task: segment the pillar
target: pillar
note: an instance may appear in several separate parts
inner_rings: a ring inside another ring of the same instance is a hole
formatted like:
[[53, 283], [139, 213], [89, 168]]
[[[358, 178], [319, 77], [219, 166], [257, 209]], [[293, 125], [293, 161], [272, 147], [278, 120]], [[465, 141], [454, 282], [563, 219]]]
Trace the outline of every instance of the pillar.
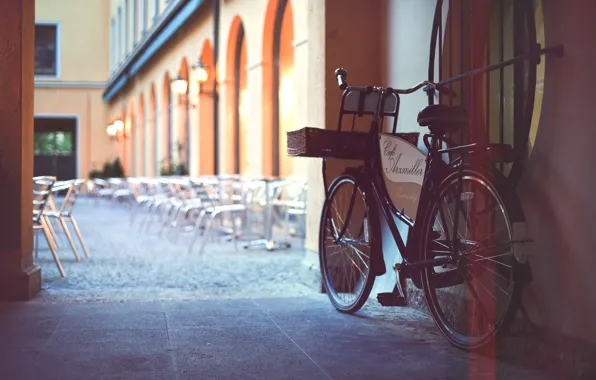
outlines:
[[0, 228], [0, 300], [29, 300], [41, 290], [41, 272], [39, 267], [33, 263], [32, 200], [33, 154], [33, 127], [34, 69], [34, 11], [35, 5], [34, 0], [13, 1], [9, 0], [0, 0], [0, 39], [0, 85], [2, 89], [0, 105], [0, 119], [2, 123], [0, 130], [0, 179], [3, 183], [0, 187], [0, 207], [2, 211], [2, 228]]

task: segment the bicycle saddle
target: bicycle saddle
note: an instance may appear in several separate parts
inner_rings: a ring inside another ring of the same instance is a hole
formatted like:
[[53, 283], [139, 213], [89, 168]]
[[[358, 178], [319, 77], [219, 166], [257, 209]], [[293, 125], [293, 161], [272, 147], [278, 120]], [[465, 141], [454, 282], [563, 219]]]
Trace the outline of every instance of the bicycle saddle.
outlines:
[[422, 127], [429, 127], [432, 133], [442, 135], [456, 130], [468, 124], [468, 115], [466, 110], [460, 106], [434, 105], [429, 105], [420, 111], [417, 118], [418, 124]]

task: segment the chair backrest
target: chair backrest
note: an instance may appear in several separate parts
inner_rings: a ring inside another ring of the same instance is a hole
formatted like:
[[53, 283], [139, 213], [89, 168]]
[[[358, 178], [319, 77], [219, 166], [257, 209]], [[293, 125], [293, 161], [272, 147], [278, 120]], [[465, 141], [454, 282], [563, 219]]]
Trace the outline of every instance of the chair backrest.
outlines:
[[44, 176], [42, 177], [33, 177], [33, 213], [32, 217], [35, 224], [40, 224], [44, 209], [48, 201], [51, 191], [56, 179], [55, 177]]
[[85, 181], [81, 179], [77, 179], [71, 181], [64, 199], [60, 209], [58, 213], [62, 216], [68, 217], [72, 216], [72, 211], [78, 196], [80, 193]]

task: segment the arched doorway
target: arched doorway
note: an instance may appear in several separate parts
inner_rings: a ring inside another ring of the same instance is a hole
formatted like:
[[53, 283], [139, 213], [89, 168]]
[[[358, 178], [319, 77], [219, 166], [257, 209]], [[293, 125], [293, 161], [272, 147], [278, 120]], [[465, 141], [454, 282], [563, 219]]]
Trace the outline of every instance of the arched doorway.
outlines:
[[233, 152], [230, 156], [234, 158], [226, 160], [226, 168], [228, 172], [239, 174], [246, 173], [249, 163], [248, 149], [246, 149], [248, 133], [247, 129], [248, 125], [247, 120], [249, 108], [249, 98], [247, 88], [247, 57], [245, 31], [241, 20], [238, 16], [234, 18], [230, 31], [227, 53], [228, 60], [226, 70], [227, 126], [228, 135], [231, 142], [227, 146], [226, 152]]
[[145, 173], [149, 176], [155, 176], [157, 172], [156, 173], [157, 142], [158, 140], [156, 132], [156, 119], [157, 115], [156, 108], [155, 85], [152, 83], [150, 87], [149, 96], [149, 108], [147, 114], [147, 121], [145, 147]]
[[208, 78], [199, 90], [199, 133], [198, 146], [199, 174], [204, 175], [212, 175], [215, 171], [214, 163], [215, 161], [214, 156], [215, 152], [213, 108], [214, 98], [206, 94], [213, 92], [216, 81], [216, 77], [214, 69], [213, 50], [210, 41], [206, 40], [203, 44], [201, 51], [200, 58], [201, 62], [207, 66], [206, 70]]
[[159, 138], [157, 143], [160, 148], [159, 151], [160, 156], [156, 157], [160, 163], [159, 167], [161, 172], [163, 170], [169, 170], [169, 166], [171, 158], [172, 140], [171, 136], [172, 114], [171, 106], [172, 104], [172, 95], [170, 87], [170, 76], [167, 71], [164, 76], [162, 91], [162, 105], [160, 111], [160, 129]]
[[293, 174], [294, 167], [292, 158], [287, 156], [287, 149], [286, 132], [295, 129], [294, 51], [293, 44], [294, 35], [293, 15], [290, 0], [270, 0], [267, 10], [265, 25], [263, 46], [264, 78], [263, 89], [265, 130], [263, 132], [263, 143], [265, 152], [272, 152], [264, 157], [263, 164], [264, 173], [276, 176], [287, 177]]
[[139, 98], [138, 116], [137, 117], [133, 135], [135, 136], [134, 144], [135, 170], [135, 175], [140, 176], [144, 171], [144, 143], [146, 131], [145, 126], [147, 122], [146, 117], [146, 113], [144, 96], [142, 93]]

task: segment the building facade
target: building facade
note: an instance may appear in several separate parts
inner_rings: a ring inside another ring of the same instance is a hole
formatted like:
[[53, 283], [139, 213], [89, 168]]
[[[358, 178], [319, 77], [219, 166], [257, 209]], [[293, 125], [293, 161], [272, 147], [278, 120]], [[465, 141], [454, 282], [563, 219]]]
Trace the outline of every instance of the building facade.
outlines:
[[86, 178], [90, 170], [100, 167], [111, 154], [108, 138], [105, 133], [105, 126], [107, 122], [107, 110], [102, 98], [109, 72], [107, 57], [109, 50], [109, 6], [104, 0], [91, 0], [83, 2], [64, 0], [41, 0], [36, 2], [35, 15], [36, 19], [35, 62], [35, 149], [35, 174], [56, 173], [60, 179]]

